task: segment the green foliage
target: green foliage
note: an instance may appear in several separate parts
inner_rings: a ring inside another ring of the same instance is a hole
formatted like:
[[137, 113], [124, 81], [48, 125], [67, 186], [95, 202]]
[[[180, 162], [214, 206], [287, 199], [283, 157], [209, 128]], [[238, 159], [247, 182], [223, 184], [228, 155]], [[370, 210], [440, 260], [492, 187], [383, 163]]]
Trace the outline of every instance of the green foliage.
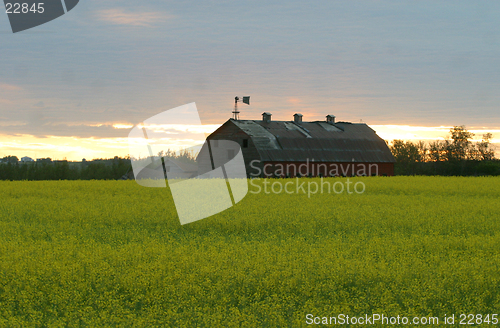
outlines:
[[[168, 189], [144, 188], [131, 181], [88, 181], [0, 182], [0, 327], [304, 327], [306, 314], [324, 315], [378, 313], [407, 316], [470, 313], [500, 313], [500, 302], [498, 268], [500, 264], [500, 226], [498, 222], [498, 200], [500, 196], [500, 178], [391, 177], [350, 178], [367, 184], [365, 194], [318, 194], [309, 198], [304, 194], [250, 194], [234, 207], [212, 217], [181, 227]], [[343, 182], [345, 178], [328, 178]]]
[[438, 162], [424, 162], [405, 164], [407, 163], [395, 163], [395, 175], [423, 175], [434, 176], [438, 175], [445, 176], [496, 176], [500, 175], [500, 161], [498, 160], [483, 161], [471, 160], [455, 162], [446, 161]]
[[456, 161], [465, 160], [470, 153], [470, 147], [471, 143], [470, 140], [474, 135], [474, 134], [466, 130], [465, 126], [454, 126], [450, 131], [451, 138], [453, 141], [449, 144], [448, 151], [448, 160], [452, 161]]
[[489, 161], [487, 160], [491, 160], [495, 159], [494, 152], [491, 148], [490, 143], [490, 141], [493, 137], [491, 133], [483, 134], [483, 138], [481, 142], [477, 143], [476, 147], [477, 151], [476, 154], [475, 159], [480, 160]]
[[403, 171], [409, 174], [415, 174], [415, 163], [422, 161], [422, 156], [417, 144], [415, 144], [410, 141], [406, 142], [402, 140], [394, 140], [391, 144], [390, 149], [397, 163], [399, 163]]
[[131, 169], [130, 158], [123, 158], [115, 157], [112, 159], [102, 159], [85, 162], [51, 161], [45, 161], [29, 163], [14, 163], [0, 164], [0, 180], [96, 180], [119, 179]]
[[390, 148], [393, 154], [393, 155], [397, 162], [406, 163], [412, 163], [421, 161], [421, 158], [419, 150], [416, 144], [415, 144], [410, 141], [406, 142], [402, 140], [394, 140]]
[[5, 163], [15, 164], [19, 162], [19, 160], [17, 156], [6, 156], [1, 159], [0, 158], [0, 162]]

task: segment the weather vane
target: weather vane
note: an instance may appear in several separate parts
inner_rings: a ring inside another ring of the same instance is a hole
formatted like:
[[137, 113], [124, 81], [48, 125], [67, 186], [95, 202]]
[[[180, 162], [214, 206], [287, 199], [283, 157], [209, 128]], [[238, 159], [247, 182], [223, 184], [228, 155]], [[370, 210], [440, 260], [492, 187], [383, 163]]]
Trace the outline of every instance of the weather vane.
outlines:
[[[236, 95], [235, 100], [234, 110], [233, 113], [232, 111], [234, 120], [239, 120], [239, 113], [237, 105], [240, 100], [241, 99], [237, 96]], [[242, 102], [247, 104], [248, 106], [250, 103], [250, 96], [245, 96], [243, 97], [242, 98]]]

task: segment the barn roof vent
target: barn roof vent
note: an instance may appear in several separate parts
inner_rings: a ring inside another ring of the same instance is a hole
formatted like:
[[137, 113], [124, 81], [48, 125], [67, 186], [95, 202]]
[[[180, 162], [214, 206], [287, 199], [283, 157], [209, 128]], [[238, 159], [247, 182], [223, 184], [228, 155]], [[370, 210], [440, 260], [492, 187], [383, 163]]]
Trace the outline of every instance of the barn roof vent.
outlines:
[[333, 115], [327, 115], [326, 118], [326, 122], [332, 124], [336, 123], [335, 122], [335, 116]]
[[298, 124], [301, 124], [302, 123], [302, 119], [303, 115], [299, 113], [295, 113], [293, 116], [294, 118], [294, 122]]
[[271, 120], [271, 118], [272, 114], [268, 112], [265, 112], [262, 114], [262, 118], [264, 122], [270, 122]]

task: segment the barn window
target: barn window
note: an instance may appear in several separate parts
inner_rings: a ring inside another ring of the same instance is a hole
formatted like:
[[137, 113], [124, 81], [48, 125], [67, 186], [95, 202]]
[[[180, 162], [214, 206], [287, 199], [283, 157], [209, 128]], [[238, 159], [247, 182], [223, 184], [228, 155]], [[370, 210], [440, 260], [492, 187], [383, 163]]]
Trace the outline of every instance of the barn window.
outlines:
[[232, 149], [228, 149], [228, 159], [232, 159], [234, 156], [234, 150]]
[[248, 139], [243, 139], [242, 146], [244, 148], [248, 148]]

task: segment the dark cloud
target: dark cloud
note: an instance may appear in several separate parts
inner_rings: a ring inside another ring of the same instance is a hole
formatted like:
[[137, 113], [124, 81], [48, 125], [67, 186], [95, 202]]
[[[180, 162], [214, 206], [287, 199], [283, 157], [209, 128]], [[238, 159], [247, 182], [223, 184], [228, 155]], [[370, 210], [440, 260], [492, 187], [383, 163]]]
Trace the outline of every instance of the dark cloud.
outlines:
[[127, 137], [130, 129], [117, 129], [110, 125], [95, 126], [81, 125], [51, 124], [39, 124], [29, 123], [24, 125], [9, 125], [1, 127], [1, 134], [18, 135], [26, 134], [38, 137], [51, 136], [87, 138], [92, 137], [101, 138]]

